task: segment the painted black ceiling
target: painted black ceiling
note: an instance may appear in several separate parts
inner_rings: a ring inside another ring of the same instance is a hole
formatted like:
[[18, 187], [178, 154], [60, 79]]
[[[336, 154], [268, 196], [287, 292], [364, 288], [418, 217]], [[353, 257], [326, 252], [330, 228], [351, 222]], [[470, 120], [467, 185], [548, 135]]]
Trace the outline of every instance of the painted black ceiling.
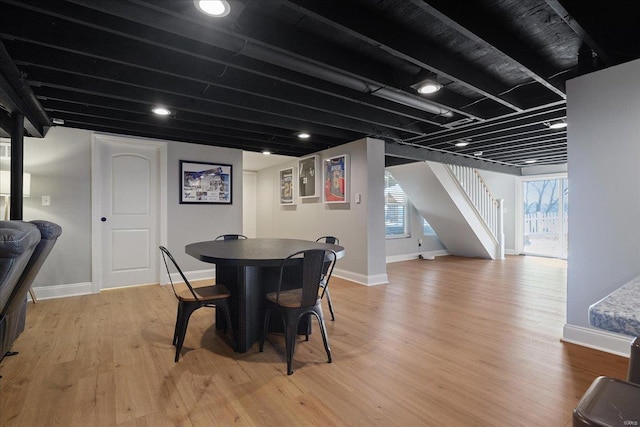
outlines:
[[[540, 0], [256, 0], [230, 1], [233, 11], [225, 18], [206, 17], [196, 9], [192, 0], [157, 1], [129, 0], [0, 0], [0, 127], [5, 137], [11, 126], [10, 113], [19, 110], [26, 114], [26, 133], [41, 137], [54, 122], [64, 121], [64, 126], [257, 151], [268, 149], [277, 154], [299, 156], [368, 136], [387, 141], [387, 164], [403, 163], [406, 158], [472, 162], [482, 168], [518, 172], [528, 159], [552, 166], [567, 163], [566, 130], [550, 130], [547, 124], [566, 117], [565, 81], [572, 77], [640, 57], [640, 1]], [[434, 95], [418, 95], [414, 85], [427, 78], [436, 79], [444, 87]], [[149, 110], [158, 103], [173, 111], [170, 117], [156, 117]], [[296, 138], [300, 130], [313, 135], [307, 141]], [[455, 147], [459, 141], [470, 142], [466, 147]]]

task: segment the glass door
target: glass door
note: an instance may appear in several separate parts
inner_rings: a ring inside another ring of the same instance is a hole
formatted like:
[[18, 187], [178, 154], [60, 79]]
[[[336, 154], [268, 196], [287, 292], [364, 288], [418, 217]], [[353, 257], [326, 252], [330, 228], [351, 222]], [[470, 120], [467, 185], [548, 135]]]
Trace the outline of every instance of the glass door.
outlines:
[[557, 179], [531, 180], [523, 182], [524, 241], [523, 252], [526, 254], [562, 258], [567, 258], [568, 248], [568, 179]]

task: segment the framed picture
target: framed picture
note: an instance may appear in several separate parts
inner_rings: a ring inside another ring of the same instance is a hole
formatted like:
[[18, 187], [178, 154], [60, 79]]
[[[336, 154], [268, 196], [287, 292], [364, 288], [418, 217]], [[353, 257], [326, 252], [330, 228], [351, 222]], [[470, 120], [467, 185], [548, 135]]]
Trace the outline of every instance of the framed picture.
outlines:
[[318, 169], [318, 155], [313, 155], [299, 159], [298, 164], [298, 193], [300, 198], [310, 198], [319, 197], [319, 177], [320, 175]]
[[329, 158], [324, 160], [323, 169], [324, 192], [323, 197], [325, 203], [347, 203], [349, 200], [348, 196], [349, 178], [348, 169], [349, 157], [347, 154]]
[[232, 204], [232, 166], [227, 164], [221, 164], [191, 161], [180, 161], [180, 204]]
[[280, 199], [280, 205], [294, 205], [294, 192], [295, 188], [294, 175], [294, 168], [290, 167], [279, 171]]

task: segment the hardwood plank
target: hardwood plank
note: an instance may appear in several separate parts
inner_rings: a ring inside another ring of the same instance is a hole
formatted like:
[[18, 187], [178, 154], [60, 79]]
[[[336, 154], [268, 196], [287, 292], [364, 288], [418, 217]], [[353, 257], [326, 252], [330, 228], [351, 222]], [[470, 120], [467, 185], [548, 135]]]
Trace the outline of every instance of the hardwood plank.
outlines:
[[417, 260], [388, 264], [389, 285], [365, 287], [334, 277], [330, 286], [338, 320], [326, 320], [334, 361], [328, 365], [320, 334], [315, 332], [308, 343], [301, 338], [296, 345], [293, 376], [287, 376], [283, 336], [270, 333], [264, 353], [259, 353], [256, 344], [248, 353], [236, 354], [230, 350], [226, 335], [215, 329], [213, 309], [201, 309], [192, 314], [180, 362], [173, 363], [174, 348], [171, 344], [177, 303], [169, 287], [151, 286], [109, 290], [100, 294], [44, 301], [28, 306], [27, 329], [13, 346], [21, 354], [3, 359], [0, 371], [0, 425], [128, 426], [293, 425], [559, 425], [571, 425], [571, 410], [596, 376], [626, 377], [627, 359], [559, 341], [565, 320], [566, 261], [531, 257], [511, 257], [496, 261], [442, 256], [433, 261]]

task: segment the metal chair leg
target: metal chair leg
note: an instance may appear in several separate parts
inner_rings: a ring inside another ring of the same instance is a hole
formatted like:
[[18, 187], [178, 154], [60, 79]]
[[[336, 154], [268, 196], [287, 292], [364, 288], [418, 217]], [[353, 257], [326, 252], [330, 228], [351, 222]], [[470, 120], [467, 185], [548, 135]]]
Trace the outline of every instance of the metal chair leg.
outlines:
[[324, 321], [324, 317], [322, 311], [320, 307], [317, 307], [313, 312], [316, 316], [318, 320], [324, 345], [328, 358], [328, 363], [332, 363], [332, 358], [328, 338], [326, 331], [326, 326]]
[[237, 346], [234, 335], [233, 330], [233, 326], [231, 322], [230, 314], [230, 310], [228, 304], [220, 304], [216, 306], [216, 310], [221, 309], [224, 315], [226, 324], [224, 330], [229, 332], [229, 339], [231, 340], [231, 344], [234, 352], [237, 352]]
[[263, 328], [263, 332], [260, 339], [259, 348], [259, 352], [263, 352], [264, 348], [264, 342], [265, 342], [268, 329], [269, 319], [270, 319], [271, 309], [267, 309], [265, 312], [265, 315]]
[[299, 312], [288, 311], [286, 312], [285, 329], [285, 340], [287, 360], [287, 375], [293, 374], [292, 361], [295, 349], [296, 340], [298, 325], [298, 323], [300, 316]]
[[198, 308], [197, 304], [188, 303], [181, 301], [183, 305], [181, 312], [179, 328], [177, 335], [176, 352], [174, 361], [178, 363], [180, 352], [184, 342], [189, 319], [192, 313]]
[[325, 292], [328, 304], [329, 309], [331, 316], [331, 320], [334, 321], [335, 321], [335, 319], [333, 307], [329, 289], [328, 288], [325, 288]]

